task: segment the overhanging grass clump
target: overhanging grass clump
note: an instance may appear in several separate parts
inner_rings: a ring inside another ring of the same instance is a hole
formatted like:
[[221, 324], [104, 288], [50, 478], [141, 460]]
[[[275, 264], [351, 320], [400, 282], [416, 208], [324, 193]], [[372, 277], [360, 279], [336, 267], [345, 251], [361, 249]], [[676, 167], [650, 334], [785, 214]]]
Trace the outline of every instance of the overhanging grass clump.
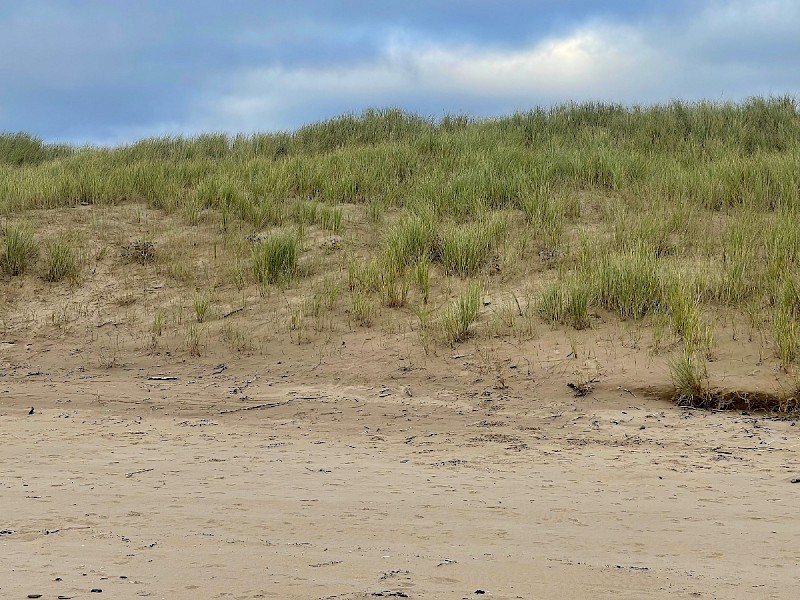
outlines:
[[787, 367], [796, 361], [800, 352], [800, 285], [793, 278], [786, 278], [779, 292], [773, 316], [773, 336], [777, 354], [783, 366]]
[[671, 360], [669, 366], [674, 389], [675, 400], [678, 405], [702, 408], [710, 407], [712, 396], [709, 386], [708, 375], [704, 362], [688, 347], [684, 347], [683, 351], [676, 357]]

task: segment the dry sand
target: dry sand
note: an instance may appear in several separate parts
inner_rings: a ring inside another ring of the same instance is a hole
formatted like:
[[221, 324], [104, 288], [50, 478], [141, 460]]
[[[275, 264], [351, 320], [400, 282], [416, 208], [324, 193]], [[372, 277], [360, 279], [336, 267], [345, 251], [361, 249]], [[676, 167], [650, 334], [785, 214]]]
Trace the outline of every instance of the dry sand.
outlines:
[[471, 346], [414, 364], [385, 340], [348, 339], [345, 349], [324, 359], [312, 356], [308, 346], [277, 348], [265, 356], [225, 359], [225, 369], [217, 357], [130, 356], [113, 370], [91, 367], [66, 343], [46, 339], [3, 344], [0, 376], [0, 598], [12, 599], [40, 593], [42, 598], [399, 598], [796, 598], [800, 587], [800, 490], [796, 422], [737, 412], [717, 413], [681, 409], [648, 392], [642, 381], [667, 379], [663, 367], [633, 359], [642, 354], [617, 348], [589, 396], [575, 398], [567, 387], [570, 360], [551, 347], [552, 362], [541, 353], [537, 363], [509, 358], [500, 375], [482, 370]]

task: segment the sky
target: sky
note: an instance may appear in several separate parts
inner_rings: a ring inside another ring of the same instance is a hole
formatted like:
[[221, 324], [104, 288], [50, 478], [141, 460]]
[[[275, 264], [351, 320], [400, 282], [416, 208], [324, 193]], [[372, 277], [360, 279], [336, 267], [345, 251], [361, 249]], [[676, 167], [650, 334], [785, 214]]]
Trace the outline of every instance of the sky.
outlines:
[[397, 107], [435, 119], [449, 113], [492, 116], [573, 101], [601, 101], [634, 104], [669, 103], [672, 99], [727, 101], [758, 95], [800, 95], [800, 0], [404, 0], [227, 0], [0, 0], [0, 131], [26, 131], [48, 141], [118, 145], [148, 136], [292, 130], [307, 123], [369, 108]]

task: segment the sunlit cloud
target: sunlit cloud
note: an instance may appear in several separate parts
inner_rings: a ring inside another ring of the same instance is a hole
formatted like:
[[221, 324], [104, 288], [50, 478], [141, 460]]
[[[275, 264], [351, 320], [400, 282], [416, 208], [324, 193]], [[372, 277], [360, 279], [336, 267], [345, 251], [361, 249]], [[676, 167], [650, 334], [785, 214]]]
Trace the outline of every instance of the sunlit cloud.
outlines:
[[360, 107], [401, 104], [424, 109], [427, 98], [447, 99], [446, 104], [456, 107], [460, 99], [466, 107], [476, 104], [524, 107], [537, 102], [547, 103], [567, 99], [612, 98], [628, 96], [647, 86], [652, 79], [652, 53], [634, 30], [618, 27], [583, 28], [566, 37], [547, 39], [527, 48], [512, 50], [485, 49], [475, 46], [450, 46], [409, 41], [397, 38], [389, 40], [380, 56], [370, 62], [322, 68], [309, 67], [289, 69], [277, 66], [247, 70], [236, 74], [225, 83], [230, 87], [203, 107], [214, 116], [240, 128], [258, 122], [269, 128], [291, 126], [296, 113], [304, 108], [312, 110], [322, 102], [331, 107], [331, 114]]

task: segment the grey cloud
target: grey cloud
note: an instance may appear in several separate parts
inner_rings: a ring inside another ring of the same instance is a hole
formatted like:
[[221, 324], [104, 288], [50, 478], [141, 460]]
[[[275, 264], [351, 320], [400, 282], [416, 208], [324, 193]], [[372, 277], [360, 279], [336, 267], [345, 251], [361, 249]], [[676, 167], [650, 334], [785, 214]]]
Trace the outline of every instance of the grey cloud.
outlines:
[[410, 0], [406, 3], [300, 0], [291, 3], [237, 2], [234, 6], [209, 0], [116, 2], [107, 0], [29, 0], [9, 8], [0, 5], [0, 91], [0, 129], [25, 129], [49, 139], [119, 142], [150, 134], [295, 128], [305, 122], [371, 106], [395, 106], [433, 116], [455, 112], [491, 115], [541, 104], [593, 99], [634, 103], [668, 101], [673, 98], [735, 99], [754, 94], [798, 94], [800, 81], [795, 62], [800, 53], [800, 5], [791, 0], [678, 1], [674, 2], [621, 0], [615, 2], [498, 0], [494, 4], [476, 0]]

